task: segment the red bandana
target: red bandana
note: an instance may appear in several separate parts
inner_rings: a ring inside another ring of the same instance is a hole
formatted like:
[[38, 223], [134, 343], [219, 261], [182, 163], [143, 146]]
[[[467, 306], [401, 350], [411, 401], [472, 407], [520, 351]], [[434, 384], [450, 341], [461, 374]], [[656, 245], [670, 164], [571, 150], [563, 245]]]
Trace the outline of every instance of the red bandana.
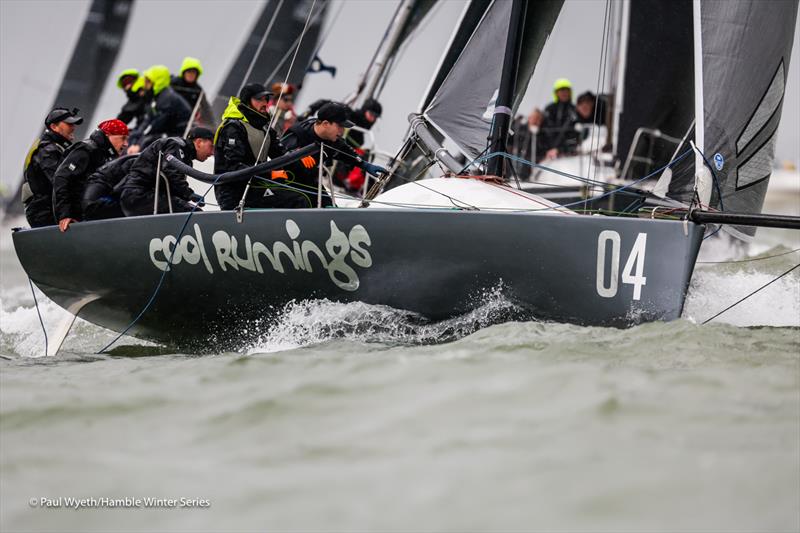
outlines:
[[129, 135], [129, 131], [127, 125], [120, 120], [116, 119], [112, 119], [101, 122], [98, 126], [98, 128], [102, 131], [107, 135]]

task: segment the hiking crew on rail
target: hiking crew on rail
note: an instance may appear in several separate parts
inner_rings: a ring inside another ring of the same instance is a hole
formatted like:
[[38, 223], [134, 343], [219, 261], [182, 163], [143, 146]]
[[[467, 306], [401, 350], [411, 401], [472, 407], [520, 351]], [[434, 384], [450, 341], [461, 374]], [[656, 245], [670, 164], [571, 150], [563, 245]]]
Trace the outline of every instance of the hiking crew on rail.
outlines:
[[311, 107], [312, 115], [297, 123], [291, 101], [297, 89], [292, 85], [276, 82], [277, 95], [258, 82], [244, 85], [237, 96], [230, 98], [216, 131], [197, 125], [183, 139], [183, 133], [191, 123], [213, 123], [205, 96], [197, 81], [203, 70], [198, 59], [185, 57], [178, 76], [170, 76], [168, 67], [156, 64], [140, 74], [136, 69], [124, 69], [116, 79], [117, 86], [125, 92], [126, 101], [117, 118], [102, 121], [86, 140], [73, 144], [76, 126], [83, 122], [76, 109], [56, 107], [45, 118], [45, 130], [26, 155], [22, 199], [30, 227], [58, 225], [63, 233], [75, 222], [162, 213], [195, 211], [204, 205], [204, 198], [192, 191], [185, 176], [168, 164], [167, 155], [191, 167], [193, 159], [202, 162], [214, 154], [214, 174], [246, 169], [313, 144], [322, 146], [324, 152], [308, 155], [277, 170], [243, 181], [215, 184], [215, 193], [220, 209], [257, 208], [306, 208], [333, 205], [327, 189], [322, 189], [322, 198], [318, 200], [320, 167], [339, 160], [345, 168], [377, 176], [387, 170], [366, 160], [344, 138], [345, 130], [354, 127], [353, 119], [365, 118], [361, 127], [369, 128], [381, 114], [380, 104], [372, 99], [355, 113], [345, 104], [323, 99]]

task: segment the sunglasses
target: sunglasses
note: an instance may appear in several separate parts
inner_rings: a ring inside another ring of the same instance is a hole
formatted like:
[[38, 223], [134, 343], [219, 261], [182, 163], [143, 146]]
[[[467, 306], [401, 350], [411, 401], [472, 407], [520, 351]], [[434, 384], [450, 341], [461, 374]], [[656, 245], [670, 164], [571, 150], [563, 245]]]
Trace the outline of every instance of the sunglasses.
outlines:
[[79, 108], [72, 108], [72, 110], [65, 110], [60, 114], [53, 118], [48, 123], [53, 124], [63, 121], [72, 117], [78, 116], [79, 112]]

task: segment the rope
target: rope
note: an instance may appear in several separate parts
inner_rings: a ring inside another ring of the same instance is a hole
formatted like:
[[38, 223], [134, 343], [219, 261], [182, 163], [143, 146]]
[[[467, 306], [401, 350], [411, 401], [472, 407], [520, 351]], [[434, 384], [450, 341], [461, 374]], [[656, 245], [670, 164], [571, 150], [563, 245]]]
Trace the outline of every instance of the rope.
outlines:
[[[120, 333], [111, 341], [95, 353], [100, 354], [104, 353], [130, 330], [141, 318], [154, 302], [163, 284], [167, 273], [172, 265], [172, 259], [191, 218], [199, 206], [194, 205], [192, 209], [187, 216], [176, 239], [176, 244], [173, 248], [168, 259], [167, 264], [159, 280], [148, 301], [135, 318], [128, 324], [124, 330]], [[204, 198], [211, 191], [216, 183], [219, 179], [219, 176], [209, 187], [202, 196]]]
[[[446, 198], [450, 201], [456, 206], [456, 201], [471, 209], [478, 210], [478, 208], [466, 202], [458, 200], [458, 199], [436, 190], [426, 186], [422, 184], [417, 181], [412, 181], [395, 172], [394, 175], [400, 178], [400, 179], [409, 183], [413, 183], [429, 191], [440, 195]], [[345, 155], [352, 158], [352, 154], [342, 151], [331, 145], [328, 145], [328, 148], [334, 151]]]
[[800, 267], [800, 263], [799, 263], [764, 285], [755, 290], [739, 300], [703, 322], [700, 324], [704, 325], [721, 315], [745, 300], [762, 290], [768, 286], [782, 278]]
[[[287, 51], [281, 59], [277, 66], [273, 70], [265, 81], [265, 84], [269, 83], [277, 74], [285, 62], [292, 50], [295, 49], [295, 55], [301, 41], [306, 30], [305, 31], [305, 27], [303, 31], [298, 37], [293, 44]], [[324, 11], [320, 10], [314, 18], [314, 23]], [[313, 10], [315, 2], [317, 1], [315, 0], [314, 1], [311, 8], [309, 12], [310, 14]], [[307, 28], [309, 18], [306, 22], [306, 26]]]
[[800, 248], [779, 254], [764, 257], [760, 257], [749, 259], [742, 260], [722, 261], [697, 261], [696, 264], [726, 264], [745, 263], [770, 259], [780, 257], [794, 253], [800, 251]]
[[[295, 50], [286, 75], [283, 82], [278, 96], [276, 100], [276, 111], [277, 111], [277, 104], [281, 99], [290, 76], [303, 39], [307, 31], [310, 20], [317, 0], [313, 0], [302, 31], [296, 42]], [[275, 111], [269, 125], [269, 129], [273, 128], [278, 116], [278, 112]], [[271, 76], [279, 69], [283, 62], [283, 59], [281, 63]], [[263, 149], [263, 142], [262, 144], [262, 151]]]
[[35, 305], [36, 310], [44, 336], [45, 348], [45, 356], [48, 352], [48, 339], [47, 334], [40, 311], [33, 284], [29, 276], [28, 279]]
[[[605, 75], [607, 64], [607, 59], [608, 49], [610, 42], [607, 31], [610, 14], [610, 1], [606, 0], [603, 28], [603, 32], [600, 55], [600, 62], [598, 69], [596, 96], [591, 133], [590, 148], [590, 154], [594, 153], [595, 147], [595, 139], [597, 140], [598, 150], [600, 141], [599, 131], [595, 132], [595, 127], [599, 103], [600, 90], [601, 82], [605, 80]], [[588, 163], [587, 176], [592, 176], [592, 167], [593, 157], [589, 157]], [[595, 165], [594, 172], [594, 179], [596, 177], [599, 165]]]

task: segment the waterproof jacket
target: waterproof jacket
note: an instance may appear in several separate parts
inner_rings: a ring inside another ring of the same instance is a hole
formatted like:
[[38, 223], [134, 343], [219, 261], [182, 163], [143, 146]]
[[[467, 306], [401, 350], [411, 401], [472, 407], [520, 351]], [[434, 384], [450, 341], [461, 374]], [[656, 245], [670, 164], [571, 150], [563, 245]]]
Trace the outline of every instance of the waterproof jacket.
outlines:
[[[274, 129], [268, 129], [269, 119], [241, 103], [238, 98], [232, 96], [222, 118], [222, 123], [215, 134], [214, 163], [215, 174], [252, 167], [256, 162], [256, 155], [260, 152], [259, 163], [284, 155], [286, 151]], [[241, 200], [247, 185], [247, 181], [234, 183], [215, 185], [215, 194], [221, 209], [225, 210], [235, 209]]]
[[133, 165], [139, 156], [139, 154], [133, 154], [120, 157], [109, 162], [100, 167], [88, 177], [87, 184], [83, 199], [85, 208], [85, 203], [94, 201], [103, 196], [107, 196], [113, 199], [119, 199], [124, 180]]
[[[281, 140], [286, 150], [291, 151], [316, 143], [332, 147], [325, 152], [324, 166], [332, 165], [334, 159], [349, 165], [362, 167], [366, 163], [343, 138], [333, 142], [322, 139], [314, 132], [315, 118], [309, 118], [291, 127]], [[295, 181], [316, 189], [319, 171], [319, 154], [313, 156], [316, 161], [316, 165], [309, 168], [299, 162], [292, 163], [288, 168], [295, 176]]]
[[[159, 160], [159, 153], [161, 153], [161, 175], [165, 177], [169, 183], [170, 195], [187, 201], [193, 193], [187, 182], [186, 176], [166, 163], [166, 155], [172, 155], [190, 167], [197, 153], [192, 142], [179, 137], [168, 137], [154, 142], [144, 150], [132, 165], [123, 185], [122, 190], [137, 189], [155, 191], [155, 183], [156, 170]], [[164, 191], [166, 184], [163, 180], [159, 185], [160, 191]]]
[[[186, 101], [192, 111], [197, 107], [197, 112], [195, 117], [194, 124], [212, 128], [215, 126], [215, 123], [211, 106], [202, 87], [197, 83], [188, 84], [181, 76], [173, 76], [170, 84], [171, 88]], [[199, 106], [196, 104], [203, 94]]]
[[556, 102], [548, 105], [544, 111], [544, 117], [540, 133], [542, 137], [545, 151], [555, 147], [562, 153], [572, 153], [576, 151], [578, 142], [578, 133], [574, 130], [575, 125], [578, 120], [578, 116], [574, 105], [570, 102]]
[[163, 137], [179, 136], [183, 135], [191, 115], [191, 109], [184, 99], [179, 96], [174, 90], [169, 87], [170, 79], [169, 70], [163, 66], [155, 66], [145, 71], [145, 77], [153, 82], [152, 94], [153, 99], [148, 109], [143, 124], [136, 129], [131, 135], [130, 144], [137, 144], [144, 148], [157, 139]]
[[92, 174], [88, 178], [82, 201], [83, 214], [84, 220], [97, 220], [124, 217], [120, 204], [121, 185], [131, 166], [138, 156], [138, 154], [123, 156], [104, 165]]
[[117, 153], [105, 134], [100, 130], [95, 130], [90, 135], [88, 139], [75, 143], [68, 149], [63, 160], [58, 167], [54, 175], [53, 184], [53, 205], [56, 222], [66, 218], [82, 220], [82, 200], [88, 177], [96, 170], [104, 164], [119, 157]]
[[66, 151], [71, 144], [69, 140], [48, 128], [34, 144], [31, 148], [26, 159], [23, 176], [22, 200], [24, 205], [26, 218], [31, 227], [39, 227], [57, 224], [53, 212], [53, 178], [56, 170], [63, 159]]
[[125, 91], [127, 98], [127, 102], [123, 105], [117, 118], [127, 124], [131, 124], [135, 119], [135, 124], [134, 128], [139, 127], [144, 121], [150, 101], [150, 95], [142, 89], [135, 90], [132, 88]]

